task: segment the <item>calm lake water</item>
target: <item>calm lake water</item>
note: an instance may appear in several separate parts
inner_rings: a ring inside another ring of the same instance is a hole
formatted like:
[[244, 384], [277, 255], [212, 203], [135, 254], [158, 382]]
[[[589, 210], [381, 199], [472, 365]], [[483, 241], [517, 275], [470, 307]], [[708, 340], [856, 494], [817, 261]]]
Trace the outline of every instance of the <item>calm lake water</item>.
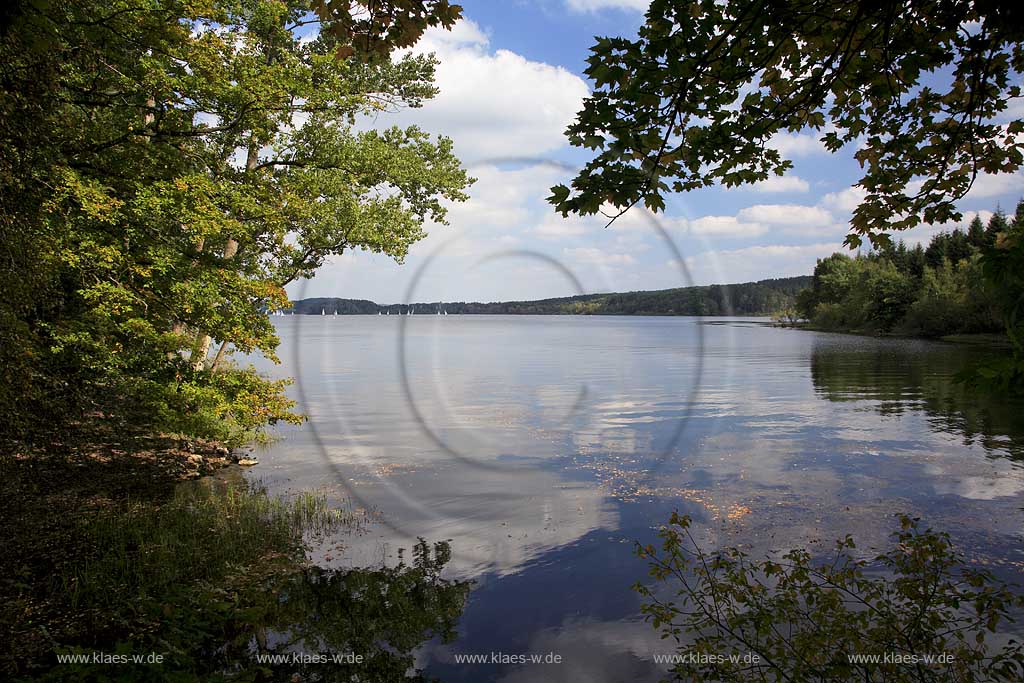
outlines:
[[[282, 341], [280, 366], [259, 365], [273, 374], [297, 378], [291, 392], [311, 421], [300, 427], [278, 429], [279, 441], [257, 453], [262, 463], [248, 473], [275, 493], [316, 488], [369, 513], [363, 529], [318, 552], [323, 565], [338, 567], [390, 564], [418, 538], [451, 542], [450, 576], [475, 582], [454, 643], [429, 642], [418, 654], [417, 663], [442, 681], [657, 681], [667, 669], [652, 657], [672, 650], [639, 615], [640, 602], [629, 586], [646, 578], [646, 564], [632, 553], [635, 541], [649, 542], [674, 509], [692, 515], [705, 545], [744, 544], [756, 553], [822, 544], [851, 532], [865, 552], [884, 547], [901, 511], [948, 531], [971, 559], [1014, 581], [1023, 579], [1022, 520], [1024, 483], [1024, 404], [969, 398], [950, 379], [979, 349], [936, 342], [868, 338], [771, 328], [751, 319], [487, 316], [294, 316], [274, 318]], [[457, 664], [457, 653], [560, 654], [562, 664]]]

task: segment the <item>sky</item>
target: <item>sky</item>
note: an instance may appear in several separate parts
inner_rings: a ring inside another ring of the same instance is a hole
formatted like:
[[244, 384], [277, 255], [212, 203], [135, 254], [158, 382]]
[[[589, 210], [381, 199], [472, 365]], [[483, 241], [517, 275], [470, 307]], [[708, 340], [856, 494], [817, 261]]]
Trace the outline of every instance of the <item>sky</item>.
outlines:
[[[588, 152], [569, 147], [564, 134], [591, 88], [583, 73], [594, 36], [635, 36], [647, 4], [644, 0], [463, 0], [463, 19], [449, 32], [431, 29], [413, 50], [438, 56], [436, 83], [441, 93], [421, 108], [380, 115], [367, 126], [416, 125], [429, 132], [453, 138], [455, 151], [475, 180], [468, 202], [450, 205], [448, 225], [427, 224], [428, 236], [413, 246], [403, 265], [376, 254], [354, 250], [328, 260], [313, 279], [289, 286], [292, 299], [316, 296], [367, 299], [380, 303], [527, 300], [594, 292], [648, 290], [811, 274], [817, 259], [842, 249], [850, 214], [860, 197], [853, 185], [861, 175], [851, 146], [831, 155], [813, 133], [779, 135], [771, 143], [795, 164], [786, 176], [738, 188], [710, 188], [667, 196], [666, 211], [655, 216], [636, 208], [608, 227], [601, 217], [563, 219], [544, 201], [552, 185], [569, 180]], [[969, 195], [959, 203], [966, 223], [978, 212], [985, 221], [997, 206], [1010, 213], [1024, 193], [1024, 174], [979, 177]], [[956, 226], [923, 226], [899, 235], [909, 243], [926, 242], [933, 233]]]

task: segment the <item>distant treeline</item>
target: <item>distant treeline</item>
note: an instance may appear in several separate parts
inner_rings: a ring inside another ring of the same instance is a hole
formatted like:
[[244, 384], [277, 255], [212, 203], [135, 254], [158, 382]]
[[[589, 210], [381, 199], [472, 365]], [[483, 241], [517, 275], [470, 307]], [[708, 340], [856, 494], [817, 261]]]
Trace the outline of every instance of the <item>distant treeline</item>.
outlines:
[[1000, 333], [1005, 332], [1009, 290], [993, 282], [985, 275], [985, 254], [998, 256], [1007, 250], [1007, 234], [1024, 223], [1024, 204], [1022, 200], [1011, 219], [998, 209], [986, 224], [976, 215], [966, 230], [957, 229], [935, 235], [926, 247], [919, 244], [911, 248], [899, 241], [888, 248], [854, 256], [838, 253], [818, 261], [810, 287], [798, 294], [795, 314], [820, 328], [841, 331], [890, 332], [927, 337], [966, 333]]
[[652, 291], [592, 294], [538, 300], [485, 303], [473, 302], [446, 302], [382, 305], [366, 300], [331, 298], [312, 298], [295, 301], [288, 313], [338, 315], [390, 313], [402, 315], [411, 309], [414, 314], [434, 314], [438, 312], [454, 314], [603, 315], [654, 315], [717, 316], [726, 315], [761, 316], [794, 306], [797, 293], [812, 284], [810, 275], [738, 284], [698, 286]]

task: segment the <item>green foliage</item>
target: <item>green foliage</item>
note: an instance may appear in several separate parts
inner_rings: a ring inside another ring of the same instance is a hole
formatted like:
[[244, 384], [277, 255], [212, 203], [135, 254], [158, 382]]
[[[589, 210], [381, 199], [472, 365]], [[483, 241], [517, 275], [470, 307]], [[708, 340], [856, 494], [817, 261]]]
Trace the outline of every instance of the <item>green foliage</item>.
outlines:
[[913, 282], [909, 275], [900, 271], [890, 260], [879, 258], [853, 258], [840, 254], [835, 254], [818, 262], [809, 292], [800, 299], [807, 318], [817, 325], [829, 329], [840, 329], [889, 332], [901, 320], [913, 299]]
[[[352, 12], [370, 5], [315, 5], [329, 20], [319, 21], [307, 0], [151, 2], [89, 0], [62, 4], [20, 3], [0, 39], [0, 182], [0, 241], [11, 266], [0, 273], [0, 358], [6, 380], [0, 394], [0, 421], [17, 436], [91, 413], [119, 414], [131, 407], [139, 420], [146, 405], [154, 428], [183, 429], [202, 436], [249, 432], [288, 413], [280, 386], [243, 372], [220, 378], [224, 353], [208, 360], [210, 344], [273, 356], [278, 342], [266, 312], [288, 306], [284, 285], [312, 275], [328, 256], [359, 248], [402, 260], [428, 220], [444, 222], [446, 200], [463, 200], [469, 182], [446, 138], [434, 139], [416, 127], [370, 130], [354, 125], [359, 118], [388, 108], [415, 107], [435, 94], [433, 57], [341, 59], [342, 47], [359, 44], [356, 34], [379, 32], [371, 42], [406, 45], [430, 25], [450, 26], [460, 10], [446, 2], [391, 2], [394, 13], [376, 18]], [[311, 40], [300, 38], [299, 31], [322, 30]]]
[[913, 284], [910, 277], [898, 270], [894, 264], [889, 261], [875, 261], [865, 276], [863, 290], [869, 298], [864, 312], [866, 320], [871, 321], [883, 330], [890, 330], [901, 320], [913, 300]]
[[837, 253], [817, 262], [811, 287], [798, 295], [797, 301], [800, 314], [822, 329], [882, 332], [894, 331], [917, 336], [934, 337], [964, 333], [991, 333], [1003, 331], [1001, 292], [1002, 286], [986, 275], [983, 264], [988, 242], [976, 217], [967, 233], [957, 230], [936, 234], [925, 250], [919, 245], [910, 250], [901, 241], [883, 249], [854, 257]]
[[[826, 330], [893, 332], [925, 337], [938, 337], [958, 334], [1005, 333], [1013, 349], [1010, 353], [972, 365], [959, 374], [958, 380], [971, 386], [1001, 393], [1024, 393], [1024, 224], [1015, 219], [1011, 222], [998, 210], [983, 230], [980, 218], [973, 219], [966, 233], [960, 230], [935, 234], [927, 248], [907, 249], [902, 242], [856, 258], [838, 253], [817, 262], [810, 288], [799, 293], [795, 302], [799, 315]], [[1024, 215], [1024, 200], [1019, 202], [1014, 216]]]
[[968, 259], [978, 252], [979, 247], [975, 246], [969, 235], [960, 230], [945, 233], [941, 233], [932, 238], [925, 252], [926, 263], [933, 268], [938, 268], [942, 266], [943, 262], [948, 261], [955, 264]]
[[980, 262], [976, 258], [969, 261], [961, 261], [955, 265], [945, 260], [939, 268], [927, 268], [915, 300], [902, 324], [902, 329], [912, 334], [928, 337], [946, 336], [953, 331], [981, 331], [999, 329], [1000, 323], [998, 304], [993, 300], [992, 289], [983, 281]]
[[[307, 494], [290, 501], [271, 498], [261, 491], [208, 484], [181, 491], [165, 505], [134, 504], [90, 514], [78, 523], [83, 554], [54, 574], [52, 582], [61, 607], [76, 615], [77, 636], [65, 636], [54, 644], [55, 654], [103, 652], [135, 655], [153, 652], [165, 655], [161, 665], [126, 664], [109, 666], [57, 664], [40, 676], [41, 680], [100, 681], [115, 672], [118, 680], [161, 681], [286, 680], [295, 675], [312, 676], [302, 680], [405, 680], [414, 663], [411, 652], [431, 636], [450, 640], [470, 586], [439, 577], [451, 554], [446, 543], [430, 546], [421, 539], [414, 547], [411, 565], [401, 559], [396, 566], [331, 571], [310, 565], [306, 558], [308, 541], [352, 526], [352, 517], [328, 508], [323, 497]], [[257, 661], [257, 655], [285, 654], [298, 646], [316, 653], [362, 654], [364, 661], [313, 665], [291, 662], [273, 664]]]
[[845, 254], [836, 253], [819, 261], [815, 269], [812, 281], [812, 290], [814, 294], [815, 301], [828, 304], [840, 302], [853, 287], [855, 280], [855, 265], [853, 259]]
[[170, 385], [154, 382], [145, 385], [135, 394], [139, 402], [134, 409], [152, 417], [164, 431], [188, 435], [200, 435], [220, 441], [229, 446], [236, 446], [263, 439], [262, 427], [282, 421], [298, 424], [304, 419], [291, 411], [296, 403], [285, 396], [285, 387], [291, 384], [291, 380], [268, 380], [250, 368], [230, 368], [216, 373], [206, 371], [192, 374], [189, 379]]
[[832, 153], [856, 142], [854, 156], [866, 172], [857, 184], [868, 193], [854, 213], [848, 243], [856, 248], [866, 235], [877, 248], [889, 244], [888, 231], [961, 218], [954, 202], [965, 195], [977, 174], [1015, 172], [1024, 161], [1021, 119], [1002, 125], [995, 120], [1021, 92], [1013, 76], [1024, 68], [1023, 24], [1009, 5], [958, 0], [914, 3], [818, 0], [791, 0], [769, 3], [752, 0], [653, 0], [637, 38], [598, 38], [585, 70], [595, 87], [568, 133], [571, 144], [595, 151], [595, 156], [568, 186], [554, 186], [550, 200], [561, 213], [595, 214], [607, 203], [622, 210], [641, 202], [654, 211], [663, 209], [665, 193], [691, 190], [719, 183], [730, 187], [784, 174], [792, 165], [770, 142], [776, 135], [812, 130]]
[[979, 249], [985, 246], [988, 240], [986, 234], [984, 225], [979, 215], [975, 215], [969, 225], [967, 236], [970, 243], [974, 248]]
[[[1005, 392], [1024, 393], [1024, 224], [1015, 219], [1012, 224], [1005, 227], [983, 251], [981, 261], [985, 280], [991, 285], [1002, 313], [1006, 333], [1012, 345], [1012, 355], [983, 364], [962, 374], [960, 379], [972, 385]], [[1017, 206], [1017, 216], [1024, 214], [1024, 199]]]
[[[669, 598], [656, 586], [635, 585], [646, 601], [641, 610], [656, 628], [687, 651], [712, 655], [701, 662], [677, 664], [671, 671], [675, 680], [708, 681], [889, 681], [893, 682], [958, 681], [1018, 681], [1024, 674], [1024, 647], [1017, 639], [1001, 642], [997, 634], [1012, 620], [1011, 613], [1024, 607], [1024, 599], [996, 581], [990, 573], [970, 567], [946, 534], [921, 529], [918, 520], [900, 517], [901, 529], [893, 535], [894, 548], [869, 560], [857, 557], [853, 538], [839, 540], [831, 557], [818, 559], [803, 549], [791, 550], [779, 559], [754, 560], [737, 547], [707, 553], [695, 542], [688, 517], [673, 514], [669, 525], [660, 531], [661, 547], [638, 547], [638, 556], [650, 560], [650, 576], [670, 590]], [[851, 660], [852, 655], [885, 655], [905, 658], [944, 655], [951, 659], [941, 664], [894, 662], [863, 663]]]

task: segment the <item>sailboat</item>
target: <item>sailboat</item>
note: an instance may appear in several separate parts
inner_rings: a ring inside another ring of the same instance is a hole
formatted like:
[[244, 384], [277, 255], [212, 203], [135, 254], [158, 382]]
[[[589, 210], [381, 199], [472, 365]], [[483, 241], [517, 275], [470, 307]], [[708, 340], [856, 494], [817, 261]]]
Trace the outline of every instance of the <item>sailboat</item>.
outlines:
[[325, 315], [325, 309], [322, 308], [321, 314], [322, 316]]
[[443, 311], [443, 315], [448, 315], [448, 313], [446, 309]]
[[338, 315], [338, 313], [337, 309], [335, 310], [333, 315], [336, 316]]

